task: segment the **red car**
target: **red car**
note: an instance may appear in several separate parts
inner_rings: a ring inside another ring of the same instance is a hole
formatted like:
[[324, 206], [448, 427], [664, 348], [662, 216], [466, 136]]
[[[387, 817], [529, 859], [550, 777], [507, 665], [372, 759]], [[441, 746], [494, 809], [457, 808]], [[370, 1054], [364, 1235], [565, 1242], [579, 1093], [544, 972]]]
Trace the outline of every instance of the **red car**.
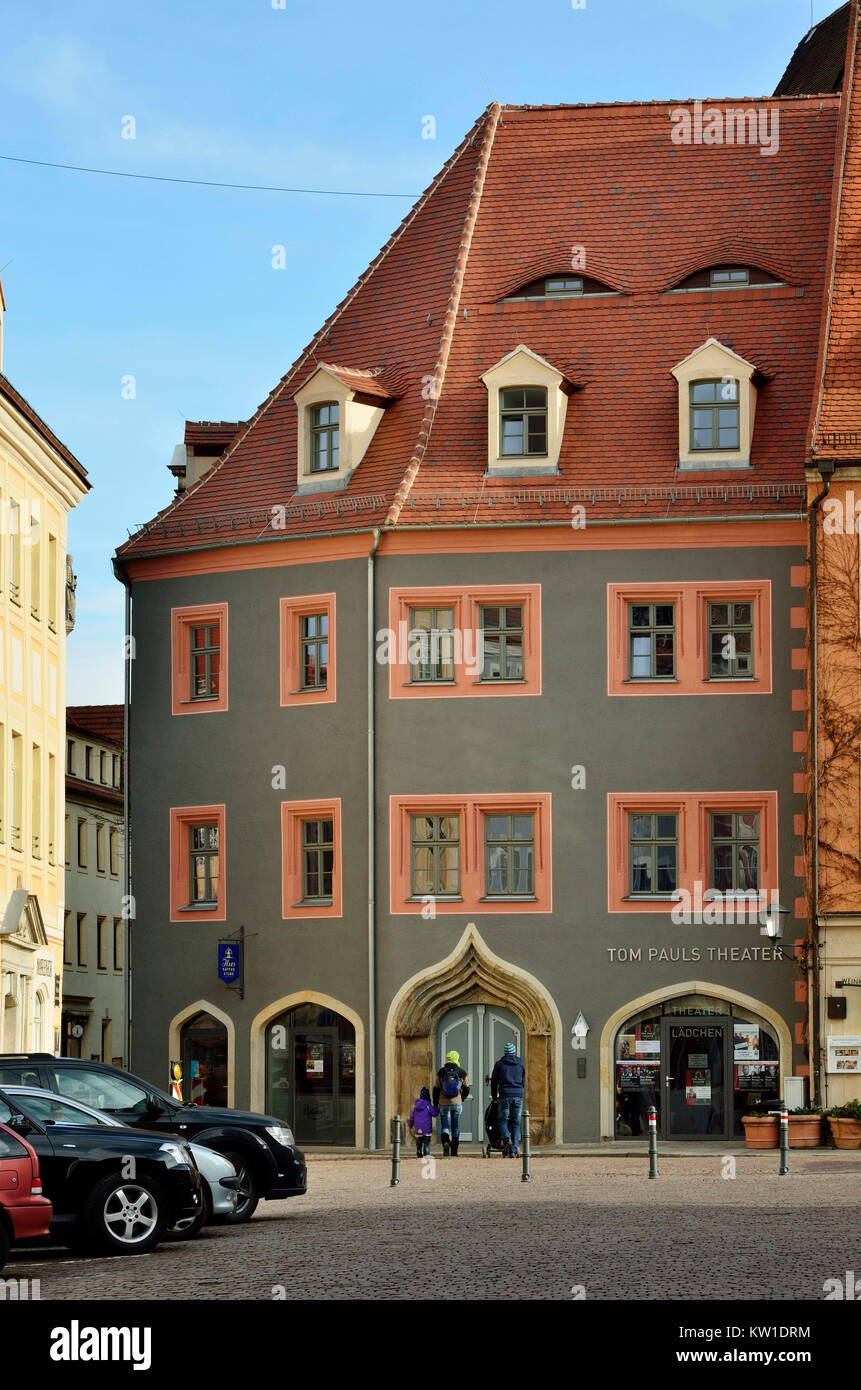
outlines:
[[43, 1196], [37, 1154], [27, 1140], [5, 1125], [0, 1124], [0, 1271], [6, 1263], [11, 1245], [14, 1241], [47, 1235], [53, 1214], [51, 1201]]

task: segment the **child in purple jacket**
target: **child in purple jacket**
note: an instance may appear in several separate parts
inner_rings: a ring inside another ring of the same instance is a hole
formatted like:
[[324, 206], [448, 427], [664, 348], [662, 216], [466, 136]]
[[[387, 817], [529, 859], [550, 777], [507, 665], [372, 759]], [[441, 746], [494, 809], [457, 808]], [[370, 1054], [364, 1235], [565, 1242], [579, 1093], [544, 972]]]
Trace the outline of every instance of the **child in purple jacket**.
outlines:
[[429, 1088], [424, 1087], [414, 1105], [408, 1121], [408, 1126], [416, 1141], [417, 1157], [421, 1158], [430, 1153], [430, 1141], [433, 1125], [433, 1118], [439, 1115], [439, 1109], [432, 1104]]

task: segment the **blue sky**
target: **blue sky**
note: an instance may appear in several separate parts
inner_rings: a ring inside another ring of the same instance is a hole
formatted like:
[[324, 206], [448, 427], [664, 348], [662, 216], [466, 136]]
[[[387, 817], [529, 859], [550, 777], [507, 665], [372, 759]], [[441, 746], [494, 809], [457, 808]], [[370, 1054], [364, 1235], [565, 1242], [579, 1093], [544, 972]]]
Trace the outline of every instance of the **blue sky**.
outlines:
[[[542, 103], [769, 94], [810, 22], [810, 0], [588, 0], [581, 10], [567, 0], [436, 0], [429, 5], [393, 0], [149, 0], [144, 4], [6, 0], [0, 80], [0, 155], [173, 177], [415, 194], [422, 191], [489, 101]], [[93, 492], [71, 517], [69, 545], [78, 575], [78, 624], [69, 642], [69, 704], [122, 700], [122, 587], [114, 580], [109, 559], [118, 542], [171, 499], [173, 482], [166, 468], [187, 419], [248, 418], [411, 206], [409, 198], [347, 198], [186, 187], [0, 162], [0, 271], [6, 296], [4, 371], [90, 471]], [[813, 0], [815, 23], [838, 7], [839, 0]], [[436, 139], [422, 139], [422, 117], [435, 116]], [[286, 247], [286, 268], [272, 269], [272, 247]], [[135, 376], [135, 399], [122, 398], [123, 377]], [[135, 139], [121, 136], [127, 116], [134, 117]]]

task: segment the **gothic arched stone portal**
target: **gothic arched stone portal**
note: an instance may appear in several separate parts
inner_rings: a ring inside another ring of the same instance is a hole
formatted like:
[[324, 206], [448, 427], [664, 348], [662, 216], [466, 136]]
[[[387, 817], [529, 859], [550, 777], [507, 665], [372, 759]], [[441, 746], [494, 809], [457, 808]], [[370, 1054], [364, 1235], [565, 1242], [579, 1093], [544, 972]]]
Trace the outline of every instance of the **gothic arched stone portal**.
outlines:
[[523, 1022], [525, 1031], [526, 1107], [530, 1113], [530, 1134], [535, 1143], [551, 1143], [562, 1137], [562, 1032], [560, 1016], [551, 995], [536, 978], [523, 969], [494, 955], [474, 925], [470, 923], [451, 955], [406, 981], [391, 1001], [386, 1026], [387, 1115], [385, 1136], [389, 1134], [390, 1120], [397, 1112], [406, 1117], [421, 1087], [429, 1084], [439, 1065], [434, 1056], [437, 1021], [450, 1009], [469, 1004], [499, 1005], [513, 1011]]

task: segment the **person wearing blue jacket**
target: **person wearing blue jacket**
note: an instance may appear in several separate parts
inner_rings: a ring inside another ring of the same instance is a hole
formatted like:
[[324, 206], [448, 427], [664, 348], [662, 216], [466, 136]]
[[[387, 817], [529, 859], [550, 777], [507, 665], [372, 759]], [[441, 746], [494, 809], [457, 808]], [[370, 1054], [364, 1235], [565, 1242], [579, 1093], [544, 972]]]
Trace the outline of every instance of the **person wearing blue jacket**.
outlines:
[[497, 1123], [499, 1136], [503, 1145], [503, 1155], [507, 1157], [517, 1157], [521, 1133], [521, 1119], [524, 1099], [525, 1079], [525, 1065], [517, 1055], [514, 1043], [507, 1042], [502, 1057], [496, 1062], [491, 1077], [491, 1099], [497, 1102]]

